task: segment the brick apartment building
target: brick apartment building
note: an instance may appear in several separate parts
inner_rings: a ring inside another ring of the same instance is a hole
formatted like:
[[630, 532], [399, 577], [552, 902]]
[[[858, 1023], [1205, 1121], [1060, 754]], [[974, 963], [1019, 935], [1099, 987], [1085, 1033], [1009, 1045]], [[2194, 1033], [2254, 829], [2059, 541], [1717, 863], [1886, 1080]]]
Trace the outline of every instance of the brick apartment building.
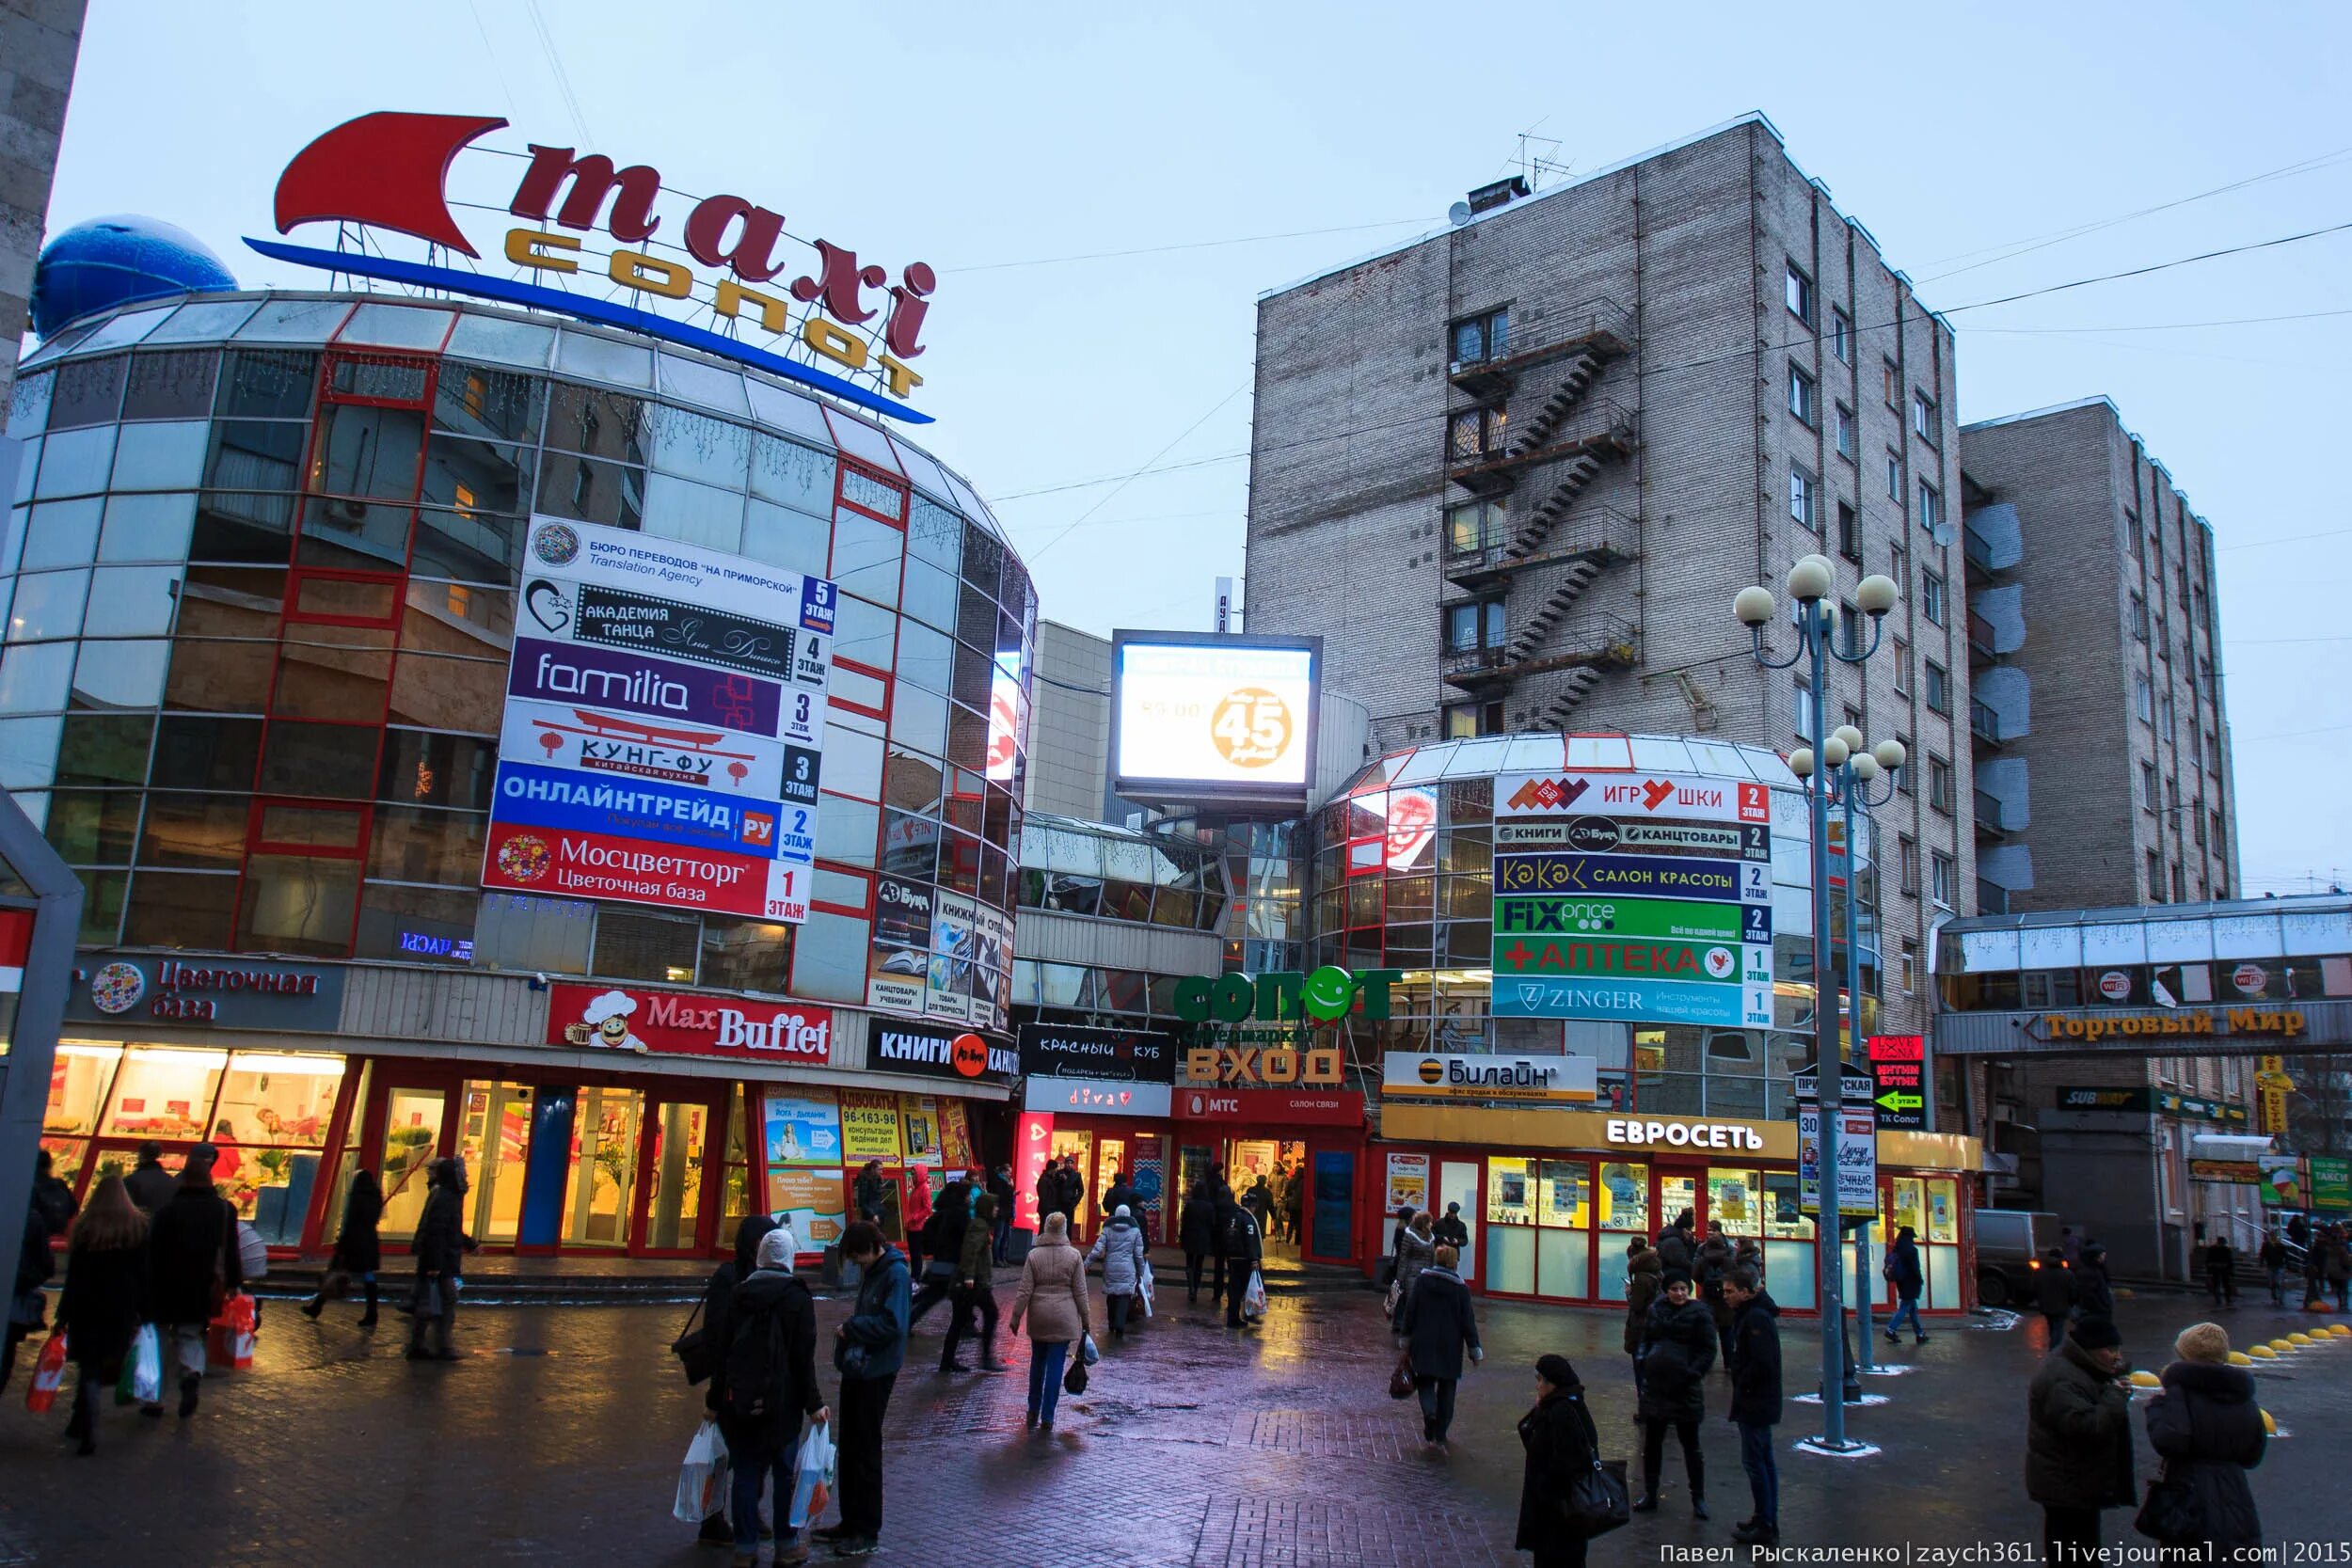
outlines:
[[[1797, 557], [1819, 551], [1837, 562], [1841, 604], [1866, 573], [1885, 572], [1904, 587], [1883, 650], [1866, 669], [1833, 668], [1830, 720], [1906, 743], [1903, 792], [1876, 814], [1893, 862], [1881, 880], [1888, 1027], [1921, 1027], [1926, 1020], [1928, 931], [1945, 912], [1964, 910], [1976, 874], [1952, 335], [1820, 184], [1793, 165], [1772, 123], [1755, 113], [1675, 145], [1532, 195], [1514, 180], [1472, 193], [1470, 214], [1449, 230], [1330, 270], [1260, 298], [1246, 602], [1252, 632], [1321, 634], [1329, 686], [1367, 703], [1381, 749], [1442, 736], [1550, 729], [1685, 733], [1788, 748], [1804, 738], [1792, 674], [1759, 671], [1729, 605], [1742, 585], [1779, 585]], [[1768, 640], [1781, 653], [1794, 642], [1785, 626]]]
[[1993, 912], [2233, 899], [2238, 891], [2234, 802], [2217, 628], [2212, 530], [2104, 396], [1969, 425], [1962, 433], [1968, 635], [1976, 751], [1979, 911]]

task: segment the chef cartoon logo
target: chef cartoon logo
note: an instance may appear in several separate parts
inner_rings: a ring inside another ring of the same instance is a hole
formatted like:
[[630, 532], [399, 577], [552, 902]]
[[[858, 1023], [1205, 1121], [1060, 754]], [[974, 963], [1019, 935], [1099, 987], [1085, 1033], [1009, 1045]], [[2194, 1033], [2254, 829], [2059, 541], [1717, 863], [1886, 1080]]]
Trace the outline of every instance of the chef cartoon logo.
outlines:
[[649, 1049], [644, 1040], [634, 1034], [631, 1024], [639, 1001], [622, 990], [613, 990], [594, 996], [583, 1006], [581, 1020], [565, 1025], [564, 1037], [573, 1044], [644, 1053]]

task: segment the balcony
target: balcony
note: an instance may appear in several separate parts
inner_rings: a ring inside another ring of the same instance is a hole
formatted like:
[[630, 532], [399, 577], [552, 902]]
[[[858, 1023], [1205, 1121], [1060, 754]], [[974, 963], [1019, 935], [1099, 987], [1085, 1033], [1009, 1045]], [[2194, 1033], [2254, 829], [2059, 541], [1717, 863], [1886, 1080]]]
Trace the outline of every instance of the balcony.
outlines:
[[1534, 341], [1509, 344], [1502, 355], [1482, 360], [1450, 362], [1448, 369], [1449, 380], [1469, 394], [1482, 400], [1509, 395], [1523, 373], [1558, 360], [1580, 356], [1591, 358], [1594, 370], [1604, 360], [1631, 352], [1635, 342], [1632, 314], [1613, 301], [1601, 298], [1554, 311], [1538, 331]]
[[1629, 454], [1637, 441], [1638, 421], [1633, 414], [1613, 401], [1602, 399], [1583, 404], [1542, 432], [1537, 443], [1502, 438], [1493, 445], [1455, 451], [1449, 430], [1443, 452], [1449, 481], [1478, 496], [1504, 495], [1517, 487], [1524, 471], [1538, 465], [1585, 459], [1596, 470], [1600, 460]]
[[1975, 826], [1979, 836], [1990, 842], [1999, 842], [2024, 828], [2024, 814], [1984, 789], [1979, 788], [1973, 792]]
[[1987, 746], [1997, 748], [2010, 737], [2005, 731], [2000, 714], [1982, 700], [1972, 700], [1970, 706], [1971, 731], [1977, 740]]
[[1549, 535], [1531, 549], [1523, 547], [1519, 532], [1475, 551], [1447, 555], [1442, 570], [1449, 582], [1475, 592], [1508, 578], [1515, 573], [1588, 562], [1603, 567], [1639, 555], [1640, 527], [1638, 520], [1614, 507], [1597, 503], [1584, 506], [1549, 527]]
[[1507, 645], [1444, 653], [1441, 657], [1441, 677], [1448, 683], [1470, 691], [1505, 686], [1528, 677], [1561, 671], [1589, 671], [1597, 673], [1629, 667], [1637, 662], [1639, 627], [1626, 617], [1603, 615], [1581, 620], [1535, 647], [1519, 641]]
[[1992, 623], [1979, 613], [1972, 610], [1967, 614], [1967, 637], [1972, 668], [1989, 663], [1999, 657], [1995, 632]]
[[2010, 912], [2010, 890], [1979, 878], [1976, 883], [1976, 912], [1979, 914], [2006, 914]]
[[1448, 683], [1472, 690], [1507, 682], [1511, 677], [1508, 669], [1510, 657], [1506, 646], [1493, 646], [1444, 652], [1441, 657], [1441, 676]]

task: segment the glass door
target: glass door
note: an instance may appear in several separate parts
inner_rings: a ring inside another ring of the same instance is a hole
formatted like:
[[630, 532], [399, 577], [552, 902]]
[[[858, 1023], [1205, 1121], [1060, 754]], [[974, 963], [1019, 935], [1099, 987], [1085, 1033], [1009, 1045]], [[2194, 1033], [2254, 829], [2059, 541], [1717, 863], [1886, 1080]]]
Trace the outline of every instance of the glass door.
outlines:
[[[1480, 1167], [1475, 1161], [1445, 1161], [1439, 1164], [1438, 1190], [1431, 1206], [1441, 1214], [1449, 1203], [1460, 1205], [1460, 1216], [1470, 1236], [1470, 1243], [1462, 1253], [1460, 1271], [1466, 1282], [1481, 1277], [1478, 1267], [1480, 1236], [1484, 1216], [1483, 1207], [1479, 1201]], [[1379, 1243], [1385, 1248], [1394, 1223], [1390, 1219], [1384, 1219]]]
[[516, 1242], [525, 1185], [526, 1159], [535, 1095], [530, 1086], [512, 1083], [468, 1081], [463, 1086], [463, 1111], [457, 1150], [466, 1164], [470, 1184], [468, 1232], [484, 1244], [511, 1245]]
[[626, 1246], [634, 1194], [638, 1181], [638, 1142], [643, 1111], [642, 1095], [633, 1089], [585, 1087], [579, 1090], [565, 1194], [561, 1242], [566, 1247], [622, 1249]]
[[643, 1203], [636, 1219], [637, 1251], [657, 1253], [691, 1253], [698, 1248], [711, 1107], [705, 1101], [666, 1101], [659, 1103], [642, 1144], [643, 1169], [639, 1186]]
[[388, 1090], [379, 1178], [386, 1200], [378, 1233], [385, 1241], [412, 1239], [427, 1195], [428, 1168], [439, 1150], [447, 1109], [448, 1090], [442, 1087], [423, 1088], [392, 1086]]

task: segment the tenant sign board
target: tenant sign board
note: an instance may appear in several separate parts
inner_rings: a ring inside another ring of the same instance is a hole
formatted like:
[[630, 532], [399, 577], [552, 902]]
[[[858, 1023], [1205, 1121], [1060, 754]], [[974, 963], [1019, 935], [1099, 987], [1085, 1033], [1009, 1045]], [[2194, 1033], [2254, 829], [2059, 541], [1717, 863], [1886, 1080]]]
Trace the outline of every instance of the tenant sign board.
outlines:
[[1205, 1088], [1181, 1087], [1173, 1095], [1172, 1109], [1175, 1119], [1276, 1127], [1315, 1126], [1360, 1128], [1364, 1123], [1365, 1097], [1359, 1091], [1333, 1089]]
[[1022, 1024], [1017, 1034], [1021, 1071], [1030, 1078], [1082, 1079], [1110, 1082], [1172, 1084], [1177, 1051], [1171, 1037], [1152, 1031], [1075, 1026], [1033, 1022]]
[[1515, 1101], [1588, 1107], [1597, 1101], [1596, 1066], [1592, 1057], [1390, 1052], [1384, 1053], [1383, 1100], [1431, 1098], [1435, 1099]]
[[751, 559], [616, 529], [535, 516], [527, 534], [520, 606], [483, 877], [485, 888], [569, 895], [800, 923], [806, 920], [835, 606], [834, 584]]
[[1772, 1020], [1771, 791], [1762, 783], [1689, 775], [1562, 771], [1503, 775], [1496, 780], [1492, 1009], [1501, 1017], [1599, 1019], [1726, 1027], [1768, 1027]]
[[740, 996], [700, 994], [657, 990], [560, 983], [550, 986], [547, 1041], [548, 1045], [739, 1059], [783, 1067], [825, 1067], [832, 1063], [833, 1016], [831, 1008], [794, 1001], [763, 1002]]
[[87, 1022], [153, 1022], [293, 1031], [333, 1031], [340, 1025], [343, 979], [342, 968], [238, 959], [208, 959], [198, 963], [146, 955], [85, 954], [68, 995], [65, 1018]]
[[958, 1084], [1009, 1085], [1018, 1072], [1018, 1057], [1012, 1049], [992, 1043], [982, 1034], [907, 1024], [879, 1017], [872, 1020], [867, 1065], [874, 1070], [919, 1075]]
[[1026, 1112], [1159, 1118], [1170, 1116], [1173, 1089], [1166, 1083], [1038, 1077], [1026, 1078], [1023, 1106]]
[[1880, 1128], [1891, 1131], [1924, 1131], [1927, 1127], [1929, 1085], [1924, 1036], [1880, 1036], [1867, 1037], [1867, 1049]]

